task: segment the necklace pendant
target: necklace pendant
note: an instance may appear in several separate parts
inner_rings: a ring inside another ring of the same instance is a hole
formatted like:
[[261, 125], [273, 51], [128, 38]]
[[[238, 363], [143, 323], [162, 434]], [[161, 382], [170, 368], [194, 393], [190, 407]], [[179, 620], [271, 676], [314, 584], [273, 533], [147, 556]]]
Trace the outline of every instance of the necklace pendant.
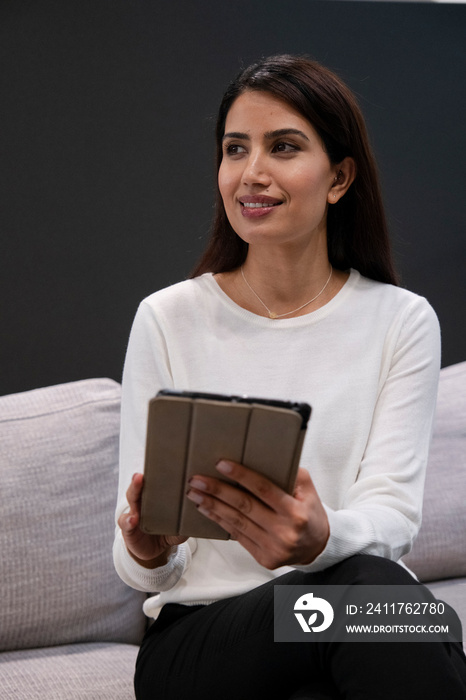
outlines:
[[271, 312], [270, 310], [269, 314], [269, 318], [271, 319], [275, 319], [277, 318], [277, 314], [275, 312]]

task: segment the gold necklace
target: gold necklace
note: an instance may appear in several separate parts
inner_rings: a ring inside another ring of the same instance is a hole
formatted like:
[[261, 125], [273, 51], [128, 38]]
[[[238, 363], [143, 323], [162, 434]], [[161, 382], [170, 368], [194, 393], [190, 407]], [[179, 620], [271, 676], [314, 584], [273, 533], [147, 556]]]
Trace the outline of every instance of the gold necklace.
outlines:
[[264, 302], [254, 290], [249, 283], [246, 278], [244, 274], [243, 266], [241, 266], [241, 273], [244, 281], [250, 290], [262, 305], [267, 311], [270, 319], [276, 319], [284, 317], [292, 314], [297, 312], [301, 310], [310, 304], [318, 298], [324, 292], [328, 285], [331, 279], [334, 267], [330, 266], [330, 273], [328, 278], [322, 289], [319, 292], [319, 293], [310, 300], [304, 304], [293, 310], [282, 314], [277, 314], [269, 309]]

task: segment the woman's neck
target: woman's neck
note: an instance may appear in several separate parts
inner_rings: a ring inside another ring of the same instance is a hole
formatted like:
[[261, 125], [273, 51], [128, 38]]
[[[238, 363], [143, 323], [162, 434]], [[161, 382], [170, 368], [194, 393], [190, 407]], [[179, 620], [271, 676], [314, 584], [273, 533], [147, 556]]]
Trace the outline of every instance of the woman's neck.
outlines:
[[332, 270], [326, 251], [312, 257], [304, 256], [299, 258], [283, 255], [271, 255], [271, 251], [263, 251], [261, 255], [250, 249], [242, 268], [215, 276], [220, 286], [237, 304], [254, 313], [273, 318], [291, 318], [302, 315], [318, 309], [332, 299], [342, 287], [348, 278], [348, 274], [337, 270]]

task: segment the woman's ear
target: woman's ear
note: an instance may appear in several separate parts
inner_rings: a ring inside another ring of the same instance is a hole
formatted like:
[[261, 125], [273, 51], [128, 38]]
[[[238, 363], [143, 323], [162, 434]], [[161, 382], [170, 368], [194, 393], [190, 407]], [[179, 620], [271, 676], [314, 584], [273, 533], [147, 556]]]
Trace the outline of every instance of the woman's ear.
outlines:
[[329, 204], [333, 204], [339, 201], [348, 190], [355, 178], [357, 173], [355, 161], [352, 157], [347, 157], [334, 167], [334, 178], [327, 198]]

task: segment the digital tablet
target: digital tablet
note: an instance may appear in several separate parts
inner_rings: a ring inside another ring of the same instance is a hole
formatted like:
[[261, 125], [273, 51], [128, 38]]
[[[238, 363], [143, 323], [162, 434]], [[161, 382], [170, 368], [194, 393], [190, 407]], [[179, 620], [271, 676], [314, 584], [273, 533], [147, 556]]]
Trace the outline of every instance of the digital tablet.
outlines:
[[228, 459], [242, 464], [264, 475], [289, 494], [293, 491], [304, 438], [311, 411], [309, 404], [242, 396], [162, 390], [149, 403], [143, 490], [141, 508], [141, 530], [151, 534], [176, 535], [222, 539], [229, 539], [229, 534], [216, 523], [203, 516], [186, 496], [189, 480], [194, 474], [210, 476], [229, 481], [214, 468], [220, 459]]

